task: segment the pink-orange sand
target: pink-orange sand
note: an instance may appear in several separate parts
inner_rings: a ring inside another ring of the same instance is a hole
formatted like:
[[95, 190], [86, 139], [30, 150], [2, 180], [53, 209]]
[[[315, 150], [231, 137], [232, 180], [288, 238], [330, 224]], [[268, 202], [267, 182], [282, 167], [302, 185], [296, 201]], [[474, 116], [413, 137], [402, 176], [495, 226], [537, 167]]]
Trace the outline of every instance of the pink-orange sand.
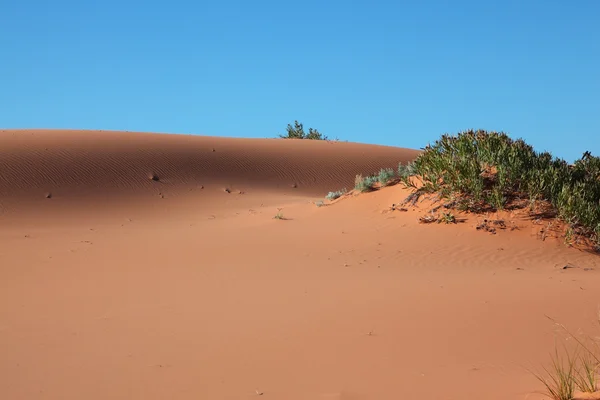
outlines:
[[416, 158], [416, 150], [338, 142], [267, 139], [243, 139], [101, 131], [8, 130], [0, 133], [0, 399], [116, 399], [325, 399], [348, 400], [427, 399], [540, 400], [541, 385], [527, 369], [538, 370], [547, 363], [556, 343], [565, 343], [564, 335], [546, 316], [555, 319], [577, 333], [597, 335], [597, 311], [600, 304], [600, 263], [597, 255], [567, 247], [560, 239], [541, 240], [532, 221], [515, 218], [516, 230], [500, 231], [494, 235], [476, 230], [477, 215], [457, 225], [419, 224], [418, 219], [428, 209], [410, 206], [407, 212], [389, 210], [410, 193], [399, 185], [316, 205], [330, 191], [353, 187], [355, 174], [366, 174]]

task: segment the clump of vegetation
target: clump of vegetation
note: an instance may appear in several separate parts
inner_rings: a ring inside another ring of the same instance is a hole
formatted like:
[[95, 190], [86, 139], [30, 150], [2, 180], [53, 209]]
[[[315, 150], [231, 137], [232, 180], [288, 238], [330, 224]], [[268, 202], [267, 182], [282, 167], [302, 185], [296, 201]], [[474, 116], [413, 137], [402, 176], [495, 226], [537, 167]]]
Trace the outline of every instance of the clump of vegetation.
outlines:
[[403, 182], [408, 186], [413, 186], [410, 182], [410, 178], [415, 175], [413, 162], [409, 162], [406, 164], [399, 163], [397, 171], [397, 175], [401, 180]]
[[438, 223], [444, 223], [446, 224], [457, 223], [456, 217], [450, 212], [442, 212], [438, 219]]
[[366, 192], [372, 190], [373, 190], [375, 184], [378, 180], [377, 177], [371, 176], [366, 177], [362, 177], [362, 175], [357, 175], [355, 179], [355, 189], [360, 192]]
[[567, 359], [565, 360], [559, 355], [556, 348], [555, 353], [551, 358], [552, 362], [549, 368], [544, 367], [544, 374], [539, 374], [534, 372], [534, 376], [543, 384], [546, 390], [546, 394], [553, 400], [572, 400], [575, 394], [576, 382], [575, 376], [576, 370], [576, 366], [575, 359], [567, 354]]
[[302, 123], [300, 123], [296, 120], [294, 123], [294, 125], [288, 124], [286, 131], [287, 134], [279, 135], [280, 138], [289, 139], [298, 139], [321, 140], [328, 140], [328, 137], [320, 133], [317, 129], [309, 128], [308, 134], [305, 132]]
[[398, 176], [401, 177], [405, 177], [414, 175], [413, 170], [413, 162], [409, 162], [406, 164], [399, 163], [397, 171]]
[[395, 178], [395, 174], [393, 169], [392, 168], [389, 168], [385, 169], [381, 169], [378, 175], [377, 176], [377, 180], [382, 188], [389, 184], [391, 180]]
[[569, 224], [574, 230], [595, 240], [600, 249], [600, 159], [587, 152], [573, 166], [547, 152], [538, 153], [521, 139], [513, 140], [504, 133], [469, 130], [455, 136], [444, 135], [432, 145], [428, 145], [412, 164], [399, 166], [398, 173], [403, 183], [416, 189], [410, 178], [417, 175], [422, 182], [419, 192], [437, 192], [444, 198], [452, 198], [459, 209], [477, 212], [529, 206], [532, 211], [539, 202], [549, 205], [554, 214]]
[[282, 208], [278, 208], [278, 213], [272, 218], [280, 220], [284, 220], [285, 218], [282, 212]]
[[342, 189], [344, 190], [341, 190], [333, 192], [329, 192], [326, 197], [326, 199], [331, 201], [339, 198], [344, 195], [347, 191], [347, 189]]
[[593, 393], [598, 389], [598, 372], [599, 366], [596, 358], [592, 353], [584, 351], [579, 358], [579, 362], [580, 366], [575, 375], [575, 383], [578, 389], [582, 392]]
[[361, 175], [357, 175], [355, 179], [355, 190], [362, 192], [366, 192], [374, 189], [376, 184], [378, 183], [380, 187], [384, 187], [390, 184], [396, 177], [393, 168], [388, 168], [386, 169], [382, 169], [375, 175], [364, 177]]
[[546, 395], [554, 400], [572, 400], [576, 389], [583, 393], [595, 393], [598, 389], [598, 374], [600, 371], [600, 348], [594, 339], [590, 344], [573, 334], [563, 325], [556, 322], [552, 318], [547, 317], [552, 321], [567, 334], [567, 338], [573, 339], [577, 346], [574, 350], [564, 350], [565, 356], [561, 356], [556, 347], [554, 354], [551, 355], [551, 362], [549, 367], [543, 367], [543, 373], [532, 372], [537, 379], [543, 384], [546, 390]]

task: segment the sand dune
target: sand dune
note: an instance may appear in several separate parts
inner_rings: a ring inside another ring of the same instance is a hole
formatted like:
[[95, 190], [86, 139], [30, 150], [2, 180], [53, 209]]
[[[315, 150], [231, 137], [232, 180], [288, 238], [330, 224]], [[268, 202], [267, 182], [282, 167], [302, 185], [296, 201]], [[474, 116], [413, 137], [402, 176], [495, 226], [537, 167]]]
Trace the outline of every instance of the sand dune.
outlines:
[[273, 139], [238, 139], [198, 136], [102, 131], [7, 130], [0, 132], [0, 195], [6, 209], [38, 200], [40, 204], [47, 194], [73, 206], [83, 199], [86, 208], [94, 200], [109, 200], [127, 197], [169, 196], [177, 196], [203, 187], [212, 196], [216, 190], [248, 191], [257, 190], [304, 195], [321, 196], [341, 185], [352, 187], [356, 173], [373, 173], [383, 167], [396, 167], [400, 161], [405, 162], [415, 157], [416, 151], [388, 147], [339, 142], [296, 141]]
[[[313, 202], [331, 190], [352, 186], [355, 174], [367, 173], [411, 159], [416, 151], [358, 144], [276, 140], [249, 140], [117, 132], [7, 131], [0, 133], [0, 194], [4, 210], [0, 222], [0, 394], [6, 399], [337, 399], [342, 400], [383, 399], [541, 399], [539, 384], [526, 369], [540, 367], [561, 335], [546, 315], [584, 333], [597, 334], [595, 323], [600, 297], [600, 263], [596, 255], [566, 247], [560, 240], [538, 238], [539, 226], [516, 215], [506, 215], [517, 228], [491, 234], [474, 229], [479, 217], [465, 214], [465, 222], [455, 225], [419, 225], [418, 218], [428, 209], [416, 207], [403, 212], [389, 209], [409, 194], [398, 185], [362, 195], [350, 195], [318, 208]], [[283, 221], [272, 218], [281, 212]]]

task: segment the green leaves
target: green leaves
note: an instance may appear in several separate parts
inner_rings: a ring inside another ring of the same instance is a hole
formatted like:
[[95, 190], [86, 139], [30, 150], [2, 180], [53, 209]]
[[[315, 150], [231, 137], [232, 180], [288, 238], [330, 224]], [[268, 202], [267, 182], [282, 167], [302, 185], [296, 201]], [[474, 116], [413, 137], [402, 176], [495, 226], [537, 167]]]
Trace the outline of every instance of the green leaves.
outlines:
[[389, 169], [381, 169], [377, 176], [377, 179], [380, 184], [381, 187], [384, 187], [388, 185], [388, 184], [395, 176], [394, 170], [391, 168], [387, 168]]
[[309, 127], [309, 132], [305, 133], [302, 122], [301, 124], [296, 120], [293, 126], [289, 123], [286, 130], [287, 131], [287, 135], [279, 135], [280, 138], [289, 139], [299, 139], [322, 140], [328, 140], [327, 136], [322, 135], [318, 130]]
[[329, 192], [326, 196], [326, 199], [332, 201], [337, 199], [344, 195], [347, 191], [346, 189], [344, 189], [337, 191], [333, 192]]
[[373, 190], [374, 185], [378, 181], [377, 177], [373, 176], [362, 177], [361, 175], [357, 175], [355, 179], [355, 190], [356, 190], [360, 192], [365, 192]]
[[521, 139], [513, 140], [506, 133], [468, 130], [453, 136], [446, 134], [432, 145], [428, 145], [410, 167], [410, 174], [405, 166], [400, 166], [398, 171], [402, 180], [406, 185], [409, 175], [418, 175], [423, 182], [423, 191], [437, 192], [446, 197], [458, 195], [464, 199], [460, 203], [469, 209], [477, 210], [487, 206], [496, 209], [503, 209], [515, 198], [528, 198], [532, 205], [539, 200], [547, 200], [557, 209], [559, 215], [567, 221], [583, 228], [600, 244], [600, 157], [593, 157], [588, 151], [572, 166], [565, 161], [554, 157], [548, 152], [538, 153]]

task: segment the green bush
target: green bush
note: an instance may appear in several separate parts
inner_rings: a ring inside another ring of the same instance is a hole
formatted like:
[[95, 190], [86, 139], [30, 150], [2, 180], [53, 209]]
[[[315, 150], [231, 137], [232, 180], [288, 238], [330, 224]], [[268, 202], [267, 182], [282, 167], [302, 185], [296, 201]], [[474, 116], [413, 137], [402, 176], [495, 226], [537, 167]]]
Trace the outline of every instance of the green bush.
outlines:
[[380, 183], [381, 187], [384, 187], [388, 185], [388, 184], [395, 176], [394, 170], [391, 168], [387, 168], [389, 169], [381, 169], [378, 175], [377, 176], [377, 181]]
[[411, 166], [398, 166], [401, 178], [414, 174], [419, 176], [423, 184], [421, 190], [427, 192], [438, 192], [444, 197], [454, 197], [462, 209], [476, 211], [487, 209], [503, 209], [509, 205], [516, 206], [519, 200], [526, 199], [532, 208], [540, 200], [549, 202], [560, 217], [572, 226], [581, 228], [600, 244], [600, 158], [594, 157], [588, 152], [572, 166], [546, 152], [538, 153], [521, 139], [513, 140], [504, 133], [469, 130], [454, 136], [444, 135], [432, 145], [428, 145]]
[[345, 189], [334, 192], [329, 192], [326, 197], [327, 200], [334, 200], [339, 198], [344, 195], [347, 191], [346, 189]]
[[405, 165], [399, 163], [398, 167], [397, 174], [400, 180], [405, 186], [410, 187], [415, 187], [411, 179], [415, 174], [414, 162], [409, 162]]
[[280, 138], [289, 139], [298, 139], [321, 140], [328, 140], [327, 136], [322, 135], [317, 129], [310, 128], [308, 133], [305, 132], [303, 128], [303, 124], [295, 121], [293, 126], [289, 123], [286, 130], [287, 132], [283, 135], [279, 135]]
[[409, 177], [414, 175], [414, 163], [412, 162], [408, 162], [405, 166], [401, 163], [399, 163], [398, 167], [397, 174], [400, 178], [404, 178]]
[[361, 192], [366, 192], [372, 190], [374, 185], [378, 180], [378, 178], [373, 176], [363, 177], [361, 175], [357, 175], [355, 179], [355, 189]]

